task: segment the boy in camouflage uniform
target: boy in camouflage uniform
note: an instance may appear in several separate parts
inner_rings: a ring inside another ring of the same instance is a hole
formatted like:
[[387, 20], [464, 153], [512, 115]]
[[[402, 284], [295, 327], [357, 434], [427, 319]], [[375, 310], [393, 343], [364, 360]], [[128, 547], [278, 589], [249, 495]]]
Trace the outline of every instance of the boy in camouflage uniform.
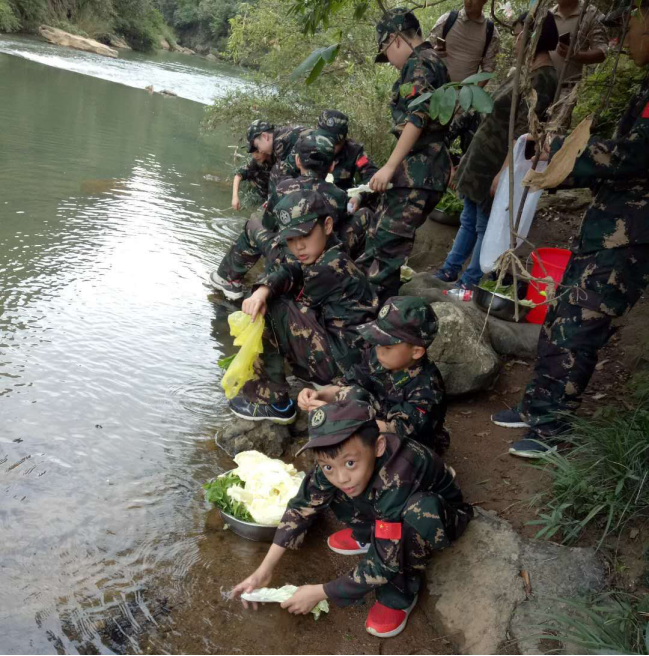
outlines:
[[[289, 157], [296, 143], [301, 135], [308, 134], [311, 130], [298, 126], [276, 127], [266, 121], [260, 120], [254, 120], [247, 129], [248, 152], [253, 154], [253, 162], [263, 162], [265, 166], [270, 166], [270, 171], [268, 175], [268, 194], [274, 193], [278, 184], [287, 177], [296, 177], [299, 173], [291, 163]], [[227, 298], [233, 300], [240, 299], [244, 294], [243, 286], [241, 280], [245, 272], [239, 277], [239, 273], [236, 269], [230, 270], [222, 263], [218, 270], [214, 271], [210, 274], [210, 282], [213, 287], [222, 291]], [[239, 181], [236, 176], [233, 185], [233, 209], [239, 209], [240, 205], [238, 197], [238, 185]], [[243, 179], [242, 169], [238, 174]], [[235, 242], [234, 248], [239, 248]]]
[[307, 411], [324, 404], [342, 400], [358, 399], [371, 403], [377, 414], [377, 422], [381, 431], [395, 433], [402, 439], [409, 438], [415, 439], [441, 455], [448, 447], [450, 442], [449, 433], [444, 427], [447, 404], [444, 382], [436, 365], [428, 359], [427, 350], [438, 331], [437, 318], [431, 306], [418, 296], [391, 297], [381, 309], [376, 320], [358, 327], [358, 332], [374, 348], [364, 349], [362, 361], [345, 372], [344, 387], [332, 385], [317, 391], [306, 388], [299, 393], [298, 402], [300, 409]]
[[[299, 138], [291, 155], [295, 157], [295, 165], [301, 174], [298, 178], [285, 178], [271, 193], [261, 221], [254, 217], [248, 221], [239, 237], [222, 261], [216, 273], [211, 276], [213, 286], [222, 289], [227, 298], [233, 298], [233, 290], [218, 286], [218, 279], [227, 280], [232, 284], [236, 281], [240, 283], [246, 274], [263, 254], [268, 264], [276, 264], [284, 249], [281, 240], [277, 239], [277, 223], [274, 213], [274, 208], [282, 196], [301, 190], [312, 190], [320, 192], [331, 205], [331, 212], [334, 219], [334, 229], [345, 225], [347, 214], [347, 197], [344, 191], [324, 179], [333, 166], [334, 146], [329, 138], [312, 132]], [[238, 296], [244, 296], [243, 286], [239, 284]]]
[[270, 160], [267, 156], [255, 151], [248, 163], [237, 170], [233, 180], [232, 209], [236, 211], [241, 210], [241, 204], [239, 195], [240, 185], [242, 181], [247, 181], [255, 190], [263, 201], [266, 201], [269, 191], [270, 172], [272, 167]]
[[[637, 94], [630, 102], [612, 140], [593, 136], [585, 150], [577, 159], [572, 173], [562, 186], [591, 187], [596, 194], [585, 214], [572, 256], [558, 293], [566, 292], [555, 302], [548, 313], [539, 338], [538, 357], [532, 381], [528, 385], [519, 408], [496, 413], [492, 418], [495, 424], [510, 427], [532, 427], [522, 439], [513, 443], [510, 449], [512, 455], [534, 458], [551, 449], [556, 449], [557, 436], [567, 428], [566, 417], [556, 413], [576, 411], [597, 363], [597, 354], [615, 332], [612, 321], [626, 314], [641, 297], [649, 281], [649, 74]], [[649, 4], [646, 0], [630, 17], [627, 39], [630, 55], [637, 66], [649, 68]], [[565, 138], [556, 137], [550, 146], [550, 158], [559, 150]]]
[[341, 376], [360, 356], [359, 345], [361, 338], [355, 327], [372, 319], [377, 312], [378, 302], [366, 278], [344, 251], [333, 231], [331, 204], [318, 192], [301, 190], [283, 197], [276, 205], [275, 212], [280, 228], [278, 238], [284, 241], [291, 255], [273, 266], [260, 280], [254, 293], [243, 302], [242, 310], [256, 319], [257, 315], [267, 315], [267, 328], [264, 334], [264, 351], [255, 363], [255, 376], [243, 386], [241, 394], [230, 401], [230, 409], [239, 417], [254, 421], [267, 419], [277, 423], [292, 423], [296, 416], [293, 402], [289, 399], [284, 367], [285, 356], [298, 377], [324, 385]]
[[[392, 132], [399, 140], [387, 163], [376, 173], [370, 182], [370, 187], [383, 195], [368, 235], [364, 254], [357, 260], [357, 264], [367, 272], [370, 282], [378, 288], [381, 299], [396, 295], [400, 285], [400, 269], [412, 251], [416, 231], [441, 198], [448, 182], [451, 168], [450, 158], [445, 142], [448, 128], [430, 120], [424, 104], [412, 111], [408, 106], [412, 101], [425, 92], [434, 90], [449, 81], [448, 72], [428, 41], [422, 40], [420, 24], [414, 14], [401, 7], [390, 11], [378, 24], [376, 29], [379, 52], [376, 62], [388, 61], [402, 72], [393, 87], [390, 107], [394, 126]], [[410, 91], [404, 96], [402, 87]]]
[[378, 637], [392, 637], [404, 630], [410, 613], [417, 601], [423, 571], [435, 553], [446, 548], [463, 533], [473, 514], [472, 506], [464, 503], [461, 491], [455, 483], [453, 471], [428, 449], [418, 442], [391, 434], [380, 434], [371, 406], [361, 401], [351, 400], [322, 406], [309, 413], [309, 441], [303, 449], [314, 450], [317, 465], [305, 478], [297, 495], [291, 500], [275, 534], [274, 541], [260, 567], [250, 576], [233, 589], [233, 597], [270, 584], [274, 568], [287, 549], [297, 549], [317, 516], [328, 508], [349, 527], [331, 535], [327, 543], [333, 551], [345, 555], [364, 554], [362, 558], [351, 571], [325, 584], [301, 586], [282, 606], [292, 613], [307, 613], [319, 602], [327, 598], [341, 608], [359, 602], [370, 592], [375, 591], [376, 601], [370, 610], [365, 625], [368, 632]]

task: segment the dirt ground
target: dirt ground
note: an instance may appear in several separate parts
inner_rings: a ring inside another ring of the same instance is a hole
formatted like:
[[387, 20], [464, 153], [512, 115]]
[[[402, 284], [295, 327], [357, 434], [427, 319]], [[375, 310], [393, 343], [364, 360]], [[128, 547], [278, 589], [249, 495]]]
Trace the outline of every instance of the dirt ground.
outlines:
[[[364, 632], [364, 621], [369, 605], [343, 609], [334, 608], [316, 623], [311, 616], [293, 617], [272, 603], [254, 612], [228, 600], [222, 593], [247, 575], [263, 557], [268, 545], [246, 542], [224, 529], [215, 510], [207, 516], [204, 539], [199, 543], [199, 566], [188, 572], [180, 600], [169, 599], [170, 611], [156, 629], [140, 637], [139, 646], [146, 653], [227, 653], [450, 654], [456, 649], [450, 639], [436, 632], [434, 618], [426, 616], [421, 604], [413, 611], [407, 631], [397, 638], [381, 642]], [[467, 500], [508, 520], [523, 536], [534, 537], [537, 529], [527, 524], [539, 511], [531, 500], [545, 489], [549, 480], [533, 463], [508, 455], [508, 444], [522, 435], [523, 431], [497, 427], [490, 422], [491, 413], [517, 404], [533, 371], [533, 362], [512, 358], [506, 361], [494, 388], [470, 398], [453, 400], [448, 411], [448, 425], [452, 431], [452, 445], [445, 459], [454, 467]], [[623, 327], [600, 356], [600, 363], [586, 395], [581, 413], [589, 416], [601, 403], [625, 403], [625, 385], [633, 366], [642, 365], [642, 338], [649, 314], [649, 304], [643, 299], [623, 323]], [[301, 553], [283, 559], [275, 581], [299, 584], [328, 580], [349, 569], [355, 559], [334, 554], [325, 546], [326, 535], [336, 529], [335, 520], [329, 519], [310, 534]], [[643, 545], [647, 543], [647, 526], [634, 533], [628, 531], [601, 551], [609, 564], [610, 582], [631, 591], [642, 589], [644, 568]], [[568, 247], [570, 237], [577, 233], [584, 199], [555, 199], [539, 213], [529, 239], [537, 246]], [[586, 535], [578, 546], [594, 546], [594, 535]]]

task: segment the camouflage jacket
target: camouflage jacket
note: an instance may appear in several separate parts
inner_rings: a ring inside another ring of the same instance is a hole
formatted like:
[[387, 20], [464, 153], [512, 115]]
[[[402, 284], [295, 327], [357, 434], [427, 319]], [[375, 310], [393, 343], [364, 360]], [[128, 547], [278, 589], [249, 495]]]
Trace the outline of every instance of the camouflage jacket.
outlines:
[[[589, 144], [576, 162], [572, 174], [561, 186], [583, 187], [589, 185], [595, 192], [595, 196], [584, 217], [579, 237], [574, 247], [576, 252], [586, 252], [632, 245], [649, 243], [649, 74], [645, 79], [637, 95], [632, 99], [619, 123], [615, 136], [611, 139], [591, 138]], [[552, 142], [551, 155], [555, 154], [563, 142], [563, 138], [557, 138]]]
[[261, 164], [252, 159], [246, 165], [241, 167], [237, 170], [235, 175], [239, 175], [244, 180], [250, 183], [257, 191], [263, 200], [268, 199], [269, 189], [270, 174], [272, 166], [268, 163]]
[[[437, 88], [450, 81], [446, 66], [436, 54], [428, 41], [414, 49], [401, 72], [400, 78], [393, 84], [390, 108], [394, 127], [392, 132], [398, 139], [406, 124], [410, 122], [423, 131], [417, 142], [397, 169], [391, 181], [395, 188], [417, 188], [440, 191], [445, 190], [450, 173], [450, 155], [445, 144], [448, 128], [432, 121], [425, 109], [426, 105], [421, 105], [414, 110], [408, 108], [409, 103], [423, 93]], [[405, 98], [401, 92], [402, 85], [412, 85], [412, 90]]]
[[277, 186], [283, 179], [298, 176], [299, 172], [295, 164], [293, 153], [293, 149], [301, 135], [307, 134], [313, 130], [299, 126], [285, 126], [275, 128], [274, 132], [272, 162], [269, 184], [269, 195], [273, 193]]
[[284, 179], [270, 194], [262, 220], [263, 227], [276, 232], [278, 229], [277, 222], [273, 209], [281, 197], [296, 191], [305, 190], [314, 190], [320, 192], [332, 206], [332, 216], [336, 227], [347, 217], [347, 194], [335, 185], [326, 181], [314, 174], [308, 174], [293, 178]]
[[337, 400], [356, 399], [365, 401], [373, 405], [377, 413], [377, 418], [389, 424], [390, 430], [402, 438], [413, 438], [433, 449], [434, 437], [443, 429], [447, 406], [445, 386], [441, 375], [436, 365], [425, 356], [417, 365], [403, 370], [395, 371], [386, 370], [377, 359], [375, 348], [364, 349], [362, 361], [346, 371], [345, 378], [348, 386], [342, 388], [338, 394]]
[[[494, 178], [500, 170], [508, 152], [509, 122], [513, 88], [513, 77], [503, 83], [493, 94], [494, 108], [491, 114], [485, 115], [466, 153], [461, 161], [456, 174], [456, 187], [459, 194], [479, 205], [491, 204], [490, 188]], [[537, 92], [537, 102], [535, 110], [539, 120], [544, 121], [544, 114], [553, 101], [559, 78], [553, 65], [547, 65], [533, 70], [530, 77], [531, 86]], [[521, 97], [516, 113], [514, 136], [515, 140], [528, 131], [528, 106], [525, 98]]]
[[378, 168], [365, 152], [363, 146], [355, 141], [347, 139], [342, 149], [336, 156], [336, 164], [333, 172], [334, 184], [338, 187], [346, 191], [358, 184], [367, 184], [369, 181], [378, 170]]
[[[360, 496], [349, 499], [360, 515], [373, 523], [377, 520], [402, 523], [405, 509], [414, 495], [427, 492], [437, 494], [451, 504], [460, 504], [463, 500], [461, 492], [444, 462], [421, 444], [412, 440], [402, 440], [394, 434], [386, 434], [387, 446], [385, 453], [376, 460], [374, 473], [366, 489]], [[301, 545], [307, 531], [319, 513], [327, 509], [337, 495], [345, 495], [328, 481], [317, 464], [303, 481], [298, 493], [289, 503], [275, 534], [274, 543], [284, 548], [295, 549]], [[398, 572], [393, 563], [403, 562], [403, 558], [392, 551], [390, 562], [383, 558], [384, 550], [376, 547], [377, 540], [373, 534], [370, 549], [354, 569], [324, 586], [327, 596], [338, 605], [347, 605], [350, 601], [359, 600], [373, 589], [392, 579]], [[430, 521], [423, 516], [414, 529], [426, 539], [444, 548], [450, 544], [445, 533], [429, 535]], [[402, 550], [404, 545], [400, 539], [394, 548]]]
[[328, 335], [332, 354], [338, 361], [343, 369], [353, 364], [360, 356], [359, 345], [362, 340], [354, 327], [374, 319], [378, 311], [378, 300], [367, 279], [345, 252], [339, 240], [333, 235], [328, 239], [324, 253], [312, 265], [302, 265], [291, 256], [268, 270], [257, 283], [270, 287], [270, 299], [283, 295], [293, 294], [297, 303], [317, 311]]

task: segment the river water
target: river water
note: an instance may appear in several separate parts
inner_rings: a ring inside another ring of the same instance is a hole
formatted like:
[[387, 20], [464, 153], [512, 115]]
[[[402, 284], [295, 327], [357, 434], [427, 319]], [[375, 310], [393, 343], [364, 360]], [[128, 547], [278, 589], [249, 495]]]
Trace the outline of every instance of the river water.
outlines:
[[[110, 653], [116, 646], [101, 633], [107, 617], [116, 614], [136, 624], [163, 611], [150, 608], [146, 593], [154, 580], [163, 578], [172, 586], [182, 587], [185, 573], [199, 560], [206, 513], [200, 485], [225, 466], [213, 444], [214, 431], [228, 417], [216, 360], [232, 350], [225, 326], [226, 309], [214, 303], [204, 282], [242, 226], [243, 216], [228, 211], [233, 138], [225, 131], [205, 136], [198, 130], [206, 102], [241, 82], [232, 69], [196, 58], [166, 53], [150, 57], [127, 52], [115, 60], [47, 45], [34, 38], [0, 37], [0, 653]], [[179, 98], [168, 98], [141, 90], [149, 84], [175, 92]], [[129, 650], [138, 652], [137, 638], [124, 639]]]

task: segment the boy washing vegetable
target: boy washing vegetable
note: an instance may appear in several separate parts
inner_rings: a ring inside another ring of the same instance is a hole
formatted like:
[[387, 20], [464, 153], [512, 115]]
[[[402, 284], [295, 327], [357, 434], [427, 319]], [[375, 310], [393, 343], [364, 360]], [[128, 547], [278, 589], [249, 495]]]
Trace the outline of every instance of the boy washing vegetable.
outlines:
[[381, 431], [393, 432], [402, 438], [410, 437], [424, 444], [438, 453], [442, 453], [449, 445], [449, 433], [444, 427], [447, 402], [444, 382], [436, 365], [428, 358], [427, 349], [432, 343], [438, 329], [437, 317], [432, 308], [424, 299], [412, 296], [397, 296], [389, 299], [381, 309], [376, 320], [358, 327], [358, 332], [373, 347], [364, 351], [362, 361], [345, 372], [346, 386], [331, 385], [318, 390], [303, 388], [298, 397], [298, 405], [304, 412], [338, 400], [355, 398], [372, 404], [377, 413], [377, 423]]
[[368, 632], [378, 637], [396, 637], [405, 627], [410, 613], [416, 604], [423, 570], [435, 552], [447, 547], [462, 534], [473, 515], [472, 507], [464, 502], [452, 471], [426, 447], [410, 439], [401, 440], [397, 435], [380, 433], [373, 408], [362, 401], [353, 400], [324, 405], [309, 413], [309, 442], [302, 448], [314, 451], [316, 466], [304, 479], [297, 495], [291, 500], [275, 534], [274, 541], [259, 569], [232, 589], [234, 597], [269, 584], [275, 567], [287, 549], [295, 549], [300, 546], [308, 529], [318, 515], [328, 508], [349, 527], [331, 535], [327, 543], [333, 551], [345, 555], [363, 554], [362, 558], [354, 568], [337, 579], [323, 584], [301, 586], [282, 606], [292, 613], [305, 614], [325, 598], [342, 607], [359, 602], [371, 591], [376, 592], [376, 601], [370, 610], [365, 625]]

